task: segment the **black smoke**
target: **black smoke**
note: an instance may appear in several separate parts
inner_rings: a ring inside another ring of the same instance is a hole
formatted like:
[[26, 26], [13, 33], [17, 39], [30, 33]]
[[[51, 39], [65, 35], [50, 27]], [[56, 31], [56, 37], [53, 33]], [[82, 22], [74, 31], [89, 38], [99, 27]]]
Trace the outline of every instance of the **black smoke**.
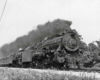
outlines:
[[3, 56], [4, 57], [5, 57], [16, 52], [17, 52], [20, 47], [24, 49], [29, 46], [37, 42], [42, 40], [47, 36], [48, 36], [64, 31], [62, 30], [70, 29], [70, 24], [71, 26], [72, 22], [64, 20], [58, 19], [56, 20], [55, 20], [52, 22], [48, 22], [43, 25], [38, 25], [36, 30], [33, 30], [28, 33], [28, 35], [25, 35], [17, 38], [15, 41], [8, 44], [3, 45], [0, 50], [1, 50], [1, 52]]

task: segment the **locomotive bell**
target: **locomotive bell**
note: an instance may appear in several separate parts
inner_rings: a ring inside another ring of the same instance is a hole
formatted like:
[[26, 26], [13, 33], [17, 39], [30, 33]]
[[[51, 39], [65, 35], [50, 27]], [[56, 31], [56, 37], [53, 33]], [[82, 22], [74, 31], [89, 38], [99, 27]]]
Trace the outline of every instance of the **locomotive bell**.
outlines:
[[72, 36], [70, 35], [72, 34], [68, 34], [64, 36], [63, 39], [63, 44], [65, 48], [69, 51], [75, 51], [79, 49], [79, 42], [78, 42], [76, 37], [74, 36], [76, 35]]

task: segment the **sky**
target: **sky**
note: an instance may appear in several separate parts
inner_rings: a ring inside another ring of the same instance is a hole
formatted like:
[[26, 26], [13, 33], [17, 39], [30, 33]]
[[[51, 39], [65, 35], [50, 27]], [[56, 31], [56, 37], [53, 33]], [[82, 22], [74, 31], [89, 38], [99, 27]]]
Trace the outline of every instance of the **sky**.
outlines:
[[[71, 29], [76, 29], [81, 36], [82, 34], [83, 42], [84, 40], [87, 44], [96, 40], [99, 40], [100, 38], [100, 0], [7, 0], [7, 3], [5, 7], [5, 9], [2, 17], [0, 23], [0, 47], [5, 44], [8, 43], [12, 42], [13, 41], [17, 39], [15, 38], [25, 35], [27, 35], [29, 31], [34, 30], [36, 29], [37, 25], [42, 24], [44, 24], [49, 21], [52, 21], [59, 18], [60, 19], [62, 19], [72, 21]], [[6, 1], [6, 0], [0, 0], [0, 18]]]

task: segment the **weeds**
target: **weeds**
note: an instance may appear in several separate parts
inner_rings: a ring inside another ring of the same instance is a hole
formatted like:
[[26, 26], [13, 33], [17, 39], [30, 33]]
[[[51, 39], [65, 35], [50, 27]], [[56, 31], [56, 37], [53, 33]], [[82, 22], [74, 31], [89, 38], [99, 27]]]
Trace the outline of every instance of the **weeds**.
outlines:
[[66, 72], [64, 71], [61, 72], [63, 73], [59, 73], [59, 71], [51, 70], [45, 71], [47, 70], [40, 70], [40, 71], [32, 69], [21, 69], [15, 68], [17, 69], [9, 68], [0, 68], [0, 80], [100, 80], [100, 78], [98, 79], [94, 76], [96, 75], [87, 75], [89, 74], [85, 72], [81, 73], [79, 74], [81, 75], [76, 76], [78, 75], [73, 75], [76, 73], [72, 74], [74, 73], [72, 71], [68, 74], [67, 70]]

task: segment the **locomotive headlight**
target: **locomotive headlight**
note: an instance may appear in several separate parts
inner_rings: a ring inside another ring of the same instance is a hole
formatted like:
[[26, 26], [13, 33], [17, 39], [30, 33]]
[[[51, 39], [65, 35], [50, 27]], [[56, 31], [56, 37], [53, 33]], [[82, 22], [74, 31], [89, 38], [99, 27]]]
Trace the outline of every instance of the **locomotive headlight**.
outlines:
[[76, 51], [79, 47], [79, 42], [78, 42], [76, 37], [74, 36], [70, 36], [72, 35], [68, 34], [64, 36], [63, 39], [63, 44], [65, 48], [69, 51]]

